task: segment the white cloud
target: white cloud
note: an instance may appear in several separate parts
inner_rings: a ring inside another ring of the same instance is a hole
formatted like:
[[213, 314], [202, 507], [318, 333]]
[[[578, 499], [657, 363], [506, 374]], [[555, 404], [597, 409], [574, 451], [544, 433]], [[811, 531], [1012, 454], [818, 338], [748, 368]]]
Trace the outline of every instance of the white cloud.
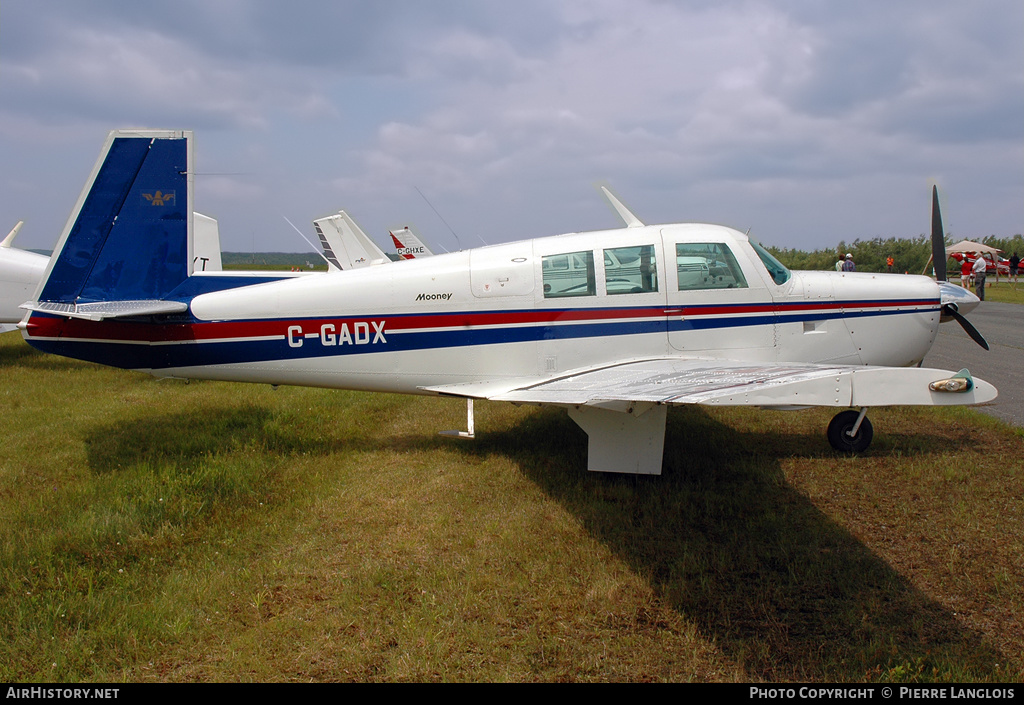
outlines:
[[[92, 2], [6, 3], [0, 33], [0, 140], [21, 171], [14, 194], [30, 191], [28, 183], [51, 184], [54, 171], [85, 172], [106, 129], [129, 124], [196, 128], [200, 164], [247, 175], [206, 182], [198, 199], [218, 211], [229, 247], [231, 232], [276, 234], [281, 210], [301, 219], [345, 207], [361, 210], [377, 232], [415, 210], [437, 223], [412, 186], [445, 203], [446, 218], [476, 227], [485, 222], [491, 240], [615, 224], [589, 187], [594, 180], [608, 180], [649, 220], [704, 218], [760, 228], [766, 240], [792, 246], [814, 245], [823, 222], [840, 222], [837, 238], [851, 239], [890, 226], [920, 232], [921, 210], [905, 201], [936, 174], [970, 200], [960, 206], [984, 233], [1020, 231], [1024, 215], [1019, 193], [1024, 181], [1024, 50], [1018, 38], [1024, 10], [1016, 0], [993, 1], [984, 12], [953, 1], [835, 4], [787, 2], [536, 2], [514, 5], [476, 0], [357, 2], [182, 1], [173, 13], [133, 12], [136, 3], [96, 0]], [[51, 201], [0, 194], [0, 206], [13, 215], [55, 219]], [[993, 194], [1015, 193], [1010, 204], [993, 203]]]

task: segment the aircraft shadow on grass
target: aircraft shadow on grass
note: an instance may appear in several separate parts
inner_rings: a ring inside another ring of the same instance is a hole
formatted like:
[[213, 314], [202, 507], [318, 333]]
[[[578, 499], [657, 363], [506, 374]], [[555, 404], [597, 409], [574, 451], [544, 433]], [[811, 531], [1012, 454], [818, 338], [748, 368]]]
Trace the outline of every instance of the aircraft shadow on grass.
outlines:
[[795, 456], [832, 456], [825, 441], [816, 435], [772, 436], [739, 432], [695, 408], [675, 410], [669, 416], [664, 473], [659, 477], [596, 474], [586, 471], [587, 436], [562, 412], [547, 408], [524, 417], [505, 431], [482, 433], [473, 443], [455, 443], [427, 435], [369, 438], [304, 438], [286, 423], [277, 428], [276, 411], [265, 407], [205, 409], [202, 414], [175, 413], [155, 415], [95, 428], [87, 437], [89, 464], [95, 473], [110, 472], [139, 463], [173, 464], [183, 471], [228, 447], [252, 448], [262, 452], [329, 454], [357, 450], [455, 448], [469, 456], [503, 455], [648, 581], [660, 597], [691, 622], [727, 656], [744, 662], [752, 677], [774, 680], [860, 680], [882, 676], [881, 670], [917, 663], [926, 669], [964, 663], [964, 654], [971, 654], [970, 673], [982, 676], [1007, 659], [978, 634], [957, 621], [949, 610], [926, 595], [786, 481], [780, 460]]
[[[475, 453], [502, 452], [517, 460], [522, 471], [573, 514], [594, 535], [645, 577], [657, 593], [729, 656], [744, 659], [753, 677], [775, 680], [858, 680], [880, 676], [877, 669], [924, 663], [924, 680], [933, 678], [929, 664], [960, 663], [971, 653], [971, 672], [982, 675], [1007, 659], [978, 634], [959, 623], [947, 608], [926, 596], [888, 563], [786, 482], [780, 460], [797, 455], [835, 457], [820, 434], [779, 438], [739, 432], [693, 407], [670, 412], [664, 471], [661, 477], [596, 475], [585, 470], [586, 438], [565, 415], [549, 409], [531, 416], [507, 432], [484, 436]], [[523, 436], [549, 441], [523, 445]]]

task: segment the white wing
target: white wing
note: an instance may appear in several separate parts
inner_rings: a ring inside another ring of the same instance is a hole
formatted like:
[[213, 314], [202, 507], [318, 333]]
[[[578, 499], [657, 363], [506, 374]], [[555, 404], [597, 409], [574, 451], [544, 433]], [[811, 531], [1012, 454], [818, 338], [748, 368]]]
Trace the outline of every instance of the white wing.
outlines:
[[778, 408], [825, 407], [863, 407], [909, 405], [959, 405], [984, 403], [997, 398], [996, 389], [989, 383], [974, 378], [971, 390], [958, 393], [932, 391], [929, 384], [954, 377], [957, 373], [927, 368], [868, 367], [790, 363], [771, 363], [719, 360], [668, 358], [630, 361], [604, 367], [574, 371], [552, 379], [494, 381], [483, 383], [447, 385], [427, 389], [438, 393], [503, 401], [570, 406], [589, 406], [625, 411], [634, 403], [756, 406]]

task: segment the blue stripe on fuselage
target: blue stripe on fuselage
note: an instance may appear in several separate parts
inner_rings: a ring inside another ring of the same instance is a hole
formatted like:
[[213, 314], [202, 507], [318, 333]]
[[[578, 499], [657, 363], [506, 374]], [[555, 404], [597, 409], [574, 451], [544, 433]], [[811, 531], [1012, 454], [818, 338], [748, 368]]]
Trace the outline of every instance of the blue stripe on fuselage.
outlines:
[[[469, 328], [453, 330], [384, 330], [385, 341], [326, 345], [321, 337], [311, 333], [321, 323], [333, 323], [338, 319], [321, 317], [280, 321], [283, 331], [291, 321], [302, 326], [303, 334], [296, 337], [297, 346], [291, 346], [286, 335], [272, 339], [248, 339], [221, 341], [188, 340], [153, 344], [124, 343], [61, 339], [29, 339], [30, 344], [42, 351], [129, 369], [159, 369], [264, 362], [386, 352], [396, 352], [557, 340], [580, 339], [745, 327], [777, 323], [914, 314], [929, 309], [907, 308], [848, 312], [832, 310], [826, 312], [808, 311], [789, 314], [761, 313], [754, 315], [679, 319], [675, 316], [642, 320], [581, 322], [553, 325], [547, 323], [513, 326]], [[389, 319], [413, 317], [418, 314], [402, 314]], [[390, 316], [384, 315], [370, 318], [386, 321]], [[139, 322], [139, 326], [158, 325]], [[480, 311], [465, 314], [478, 316]]]

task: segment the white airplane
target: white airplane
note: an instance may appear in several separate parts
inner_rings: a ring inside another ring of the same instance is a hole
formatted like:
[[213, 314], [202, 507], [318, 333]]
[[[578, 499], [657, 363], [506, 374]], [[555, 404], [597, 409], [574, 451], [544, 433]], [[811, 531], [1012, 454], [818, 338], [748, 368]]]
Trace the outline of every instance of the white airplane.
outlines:
[[20, 220], [0, 244], [0, 332], [5, 332], [9, 330], [24, 317], [24, 311], [18, 307], [32, 297], [42, 277], [49, 259], [43, 255], [12, 247], [13, 242], [24, 222]]
[[[660, 474], [668, 405], [690, 404], [778, 408], [839, 407], [826, 435], [841, 452], [864, 451], [873, 434], [865, 412], [874, 406], [980, 404], [996, 398], [995, 387], [967, 373], [918, 368], [935, 339], [940, 320], [968, 312], [978, 301], [964, 289], [922, 276], [789, 271], [753, 240], [731, 228], [700, 224], [645, 225], [629, 212], [632, 227], [522, 241], [441, 255], [396, 266], [359, 268], [341, 276], [311, 276], [245, 286], [192, 272], [188, 266], [193, 164], [191, 131], [111, 131], [21, 327], [26, 340], [40, 350], [164, 376], [464, 397], [564, 407], [589, 436], [589, 470], [647, 474]], [[158, 191], [185, 196], [157, 205], [151, 195]]]

